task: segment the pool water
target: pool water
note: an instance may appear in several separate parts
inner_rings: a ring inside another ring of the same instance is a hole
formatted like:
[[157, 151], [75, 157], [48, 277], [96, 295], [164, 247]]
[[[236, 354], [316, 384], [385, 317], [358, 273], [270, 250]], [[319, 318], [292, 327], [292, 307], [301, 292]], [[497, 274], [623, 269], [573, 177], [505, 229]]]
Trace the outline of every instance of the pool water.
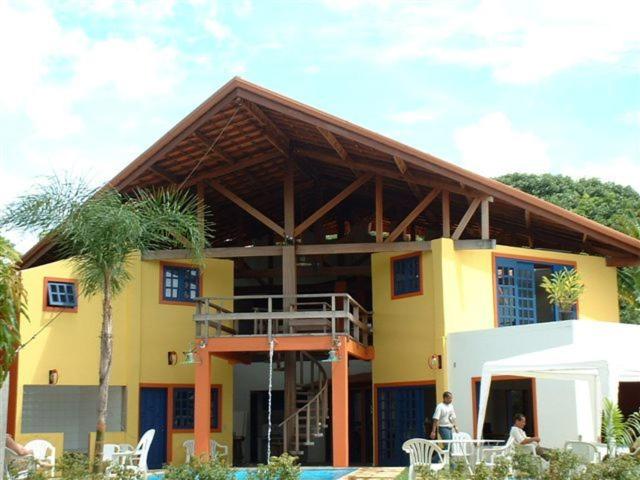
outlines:
[[[302, 468], [300, 480], [336, 480], [357, 470], [356, 468]], [[235, 472], [235, 480], [246, 480], [250, 469], [237, 469]], [[147, 480], [163, 480], [165, 475], [161, 473], [148, 474]]]

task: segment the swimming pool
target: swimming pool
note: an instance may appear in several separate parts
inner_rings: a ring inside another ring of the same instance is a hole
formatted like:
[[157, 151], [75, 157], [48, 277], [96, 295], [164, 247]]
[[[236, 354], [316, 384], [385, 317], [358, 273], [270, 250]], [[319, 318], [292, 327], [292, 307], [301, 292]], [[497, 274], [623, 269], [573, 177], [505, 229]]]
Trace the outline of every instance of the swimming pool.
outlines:
[[[356, 468], [325, 468], [321, 467], [317, 468], [309, 467], [307, 468], [302, 468], [300, 480], [336, 480], [357, 470]], [[248, 472], [252, 469], [237, 469], [235, 472], [235, 480], [247, 480]], [[164, 480], [164, 474], [160, 473], [153, 473], [146, 478], [149, 480]]]

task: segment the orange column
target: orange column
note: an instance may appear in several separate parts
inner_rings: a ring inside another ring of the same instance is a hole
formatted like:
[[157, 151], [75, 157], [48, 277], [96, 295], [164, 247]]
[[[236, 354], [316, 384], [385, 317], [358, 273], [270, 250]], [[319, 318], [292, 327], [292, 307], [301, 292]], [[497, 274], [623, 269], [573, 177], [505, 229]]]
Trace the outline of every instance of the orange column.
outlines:
[[195, 452], [196, 456], [209, 455], [210, 422], [211, 408], [211, 355], [206, 350], [198, 353], [202, 362], [196, 365], [195, 381], [194, 421]]
[[346, 347], [345, 340], [343, 337], [338, 353], [340, 360], [332, 364], [332, 433], [333, 467], [345, 467], [349, 466], [349, 435], [348, 402], [349, 398], [348, 383], [348, 353]]

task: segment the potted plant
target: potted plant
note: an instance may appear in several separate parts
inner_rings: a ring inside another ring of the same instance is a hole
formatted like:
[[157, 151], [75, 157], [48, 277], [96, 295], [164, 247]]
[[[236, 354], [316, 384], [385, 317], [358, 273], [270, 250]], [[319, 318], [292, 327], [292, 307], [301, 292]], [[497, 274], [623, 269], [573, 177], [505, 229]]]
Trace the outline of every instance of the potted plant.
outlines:
[[578, 273], [575, 269], [565, 268], [548, 276], [543, 277], [541, 287], [546, 291], [550, 303], [555, 305], [559, 308], [562, 320], [572, 319], [573, 311], [573, 307], [577, 304], [579, 297], [583, 294], [585, 287]]

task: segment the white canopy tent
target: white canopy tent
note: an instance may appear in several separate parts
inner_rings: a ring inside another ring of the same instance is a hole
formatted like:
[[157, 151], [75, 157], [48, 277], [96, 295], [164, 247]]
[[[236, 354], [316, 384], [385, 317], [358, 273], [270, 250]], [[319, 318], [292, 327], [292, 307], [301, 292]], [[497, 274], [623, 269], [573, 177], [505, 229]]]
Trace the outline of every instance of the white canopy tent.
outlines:
[[640, 382], [640, 357], [618, 342], [607, 342], [606, 338], [595, 346], [590, 342], [586, 344], [576, 343], [487, 362], [483, 364], [477, 421], [477, 433], [481, 436], [485, 419], [492, 377], [506, 375], [545, 379], [576, 381], [588, 381], [593, 405], [594, 419], [594, 432], [600, 432], [602, 404], [604, 397], [618, 402], [618, 382]]

